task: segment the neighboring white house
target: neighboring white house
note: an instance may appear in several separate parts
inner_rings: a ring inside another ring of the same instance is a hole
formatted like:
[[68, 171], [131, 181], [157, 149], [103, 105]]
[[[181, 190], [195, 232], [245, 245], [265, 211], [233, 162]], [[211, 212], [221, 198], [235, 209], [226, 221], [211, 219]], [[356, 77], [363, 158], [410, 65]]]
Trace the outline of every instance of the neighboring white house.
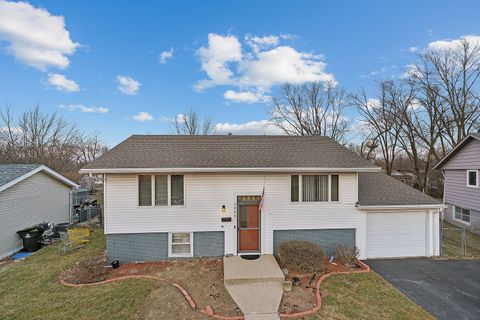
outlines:
[[47, 222], [60, 223], [69, 221], [70, 199], [70, 192], [73, 187], [78, 187], [78, 185], [44, 165], [32, 164], [0, 164], [0, 259], [14, 253], [22, 248], [22, 242], [16, 231], [24, 229], [42, 222]]
[[434, 199], [386, 175], [355, 153], [326, 137], [256, 136], [173, 136], [133, 135], [80, 171], [84, 173], [104, 173], [104, 216], [108, 258], [124, 261], [158, 260], [167, 258], [233, 255], [254, 253], [273, 254], [281, 242], [294, 239], [310, 241], [322, 245], [329, 255], [334, 252], [336, 244], [341, 243], [359, 247], [361, 258], [434, 256], [439, 254], [439, 212], [443, 205]]

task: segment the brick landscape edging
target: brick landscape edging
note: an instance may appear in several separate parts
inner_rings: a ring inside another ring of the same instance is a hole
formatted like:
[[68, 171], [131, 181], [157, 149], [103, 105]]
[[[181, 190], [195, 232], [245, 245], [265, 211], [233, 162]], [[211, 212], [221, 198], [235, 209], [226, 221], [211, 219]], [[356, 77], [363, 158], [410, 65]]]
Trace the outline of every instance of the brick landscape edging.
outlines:
[[317, 280], [316, 287], [316, 306], [311, 309], [305, 311], [293, 313], [279, 313], [280, 318], [292, 318], [301, 317], [315, 313], [321, 309], [322, 303], [320, 288], [322, 282], [329, 277], [333, 275], [344, 274], [366, 273], [371, 271], [370, 267], [361, 261], [357, 259], [357, 264], [363, 269], [359, 271], [344, 271], [327, 273], [323, 275]]
[[[244, 316], [224, 316], [217, 314], [215, 314], [211, 306], [207, 305], [204, 309], [198, 310], [195, 302], [186, 290], [181, 286], [175, 283], [170, 283], [160, 277], [145, 275], [133, 275], [129, 276], [121, 276], [98, 282], [82, 284], [75, 284], [67, 282], [59, 275], [59, 281], [65, 286], [78, 288], [87, 286], [100, 285], [128, 279], [141, 279], [161, 281], [165, 282], [173, 286], [179, 290], [185, 298], [193, 310], [198, 311], [213, 318], [223, 320], [240, 320], [244, 319]], [[370, 267], [358, 259], [357, 264], [363, 269], [359, 271], [351, 271], [333, 272], [322, 275], [316, 282], [316, 306], [313, 308], [305, 311], [293, 313], [279, 313], [280, 318], [292, 318], [301, 317], [315, 313], [322, 307], [322, 301], [320, 291], [321, 283], [331, 275], [342, 274], [350, 274], [371, 272]]]
[[210, 306], [206, 306], [205, 309], [198, 310], [195, 302], [186, 290], [181, 286], [175, 283], [169, 283], [164, 279], [159, 277], [146, 275], [132, 275], [128, 276], [122, 276], [113, 278], [98, 282], [91, 283], [79, 284], [70, 283], [66, 281], [59, 275], [59, 280], [62, 285], [69, 287], [79, 288], [88, 286], [101, 285], [114, 282], [119, 281], [130, 279], [142, 279], [151, 280], [162, 281], [178, 289], [182, 294], [189, 304], [192, 309], [214, 318], [224, 320], [240, 320], [245, 318], [242, 316], [234, 316], [232, 317], [215, 314]]

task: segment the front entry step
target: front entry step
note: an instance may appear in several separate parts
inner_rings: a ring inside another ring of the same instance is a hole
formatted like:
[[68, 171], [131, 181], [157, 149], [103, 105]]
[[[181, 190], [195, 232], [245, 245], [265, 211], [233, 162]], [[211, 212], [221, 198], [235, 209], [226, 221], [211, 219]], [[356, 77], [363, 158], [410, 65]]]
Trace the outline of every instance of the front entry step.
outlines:
[[238, 256], [224, 257], [224, 280], [226, 289], [245, 315], [245, 320], [266, 320], [279, 319], [277, 312], [283, 295], [283, 285], [285, 278], [273, 255], [261, 255], [257, 260], [245, 260]]
[[285, 278], [273, 255], [261, 255], [258, 259], [250, 260], [243, 259], [239, 256], [232, 256], [224, 257], [224, 281], [225, 285], [238, 283], [242, 284], [246, 283], [265, 282], [275, 282], [283, 284]]

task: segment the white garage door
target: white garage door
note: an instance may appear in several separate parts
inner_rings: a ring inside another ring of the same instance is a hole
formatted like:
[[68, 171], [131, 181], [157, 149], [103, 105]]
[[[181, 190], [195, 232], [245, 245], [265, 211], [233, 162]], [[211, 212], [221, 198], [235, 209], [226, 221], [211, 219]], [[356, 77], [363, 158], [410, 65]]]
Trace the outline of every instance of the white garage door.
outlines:
[[407, 212], [385, 213], [375, 213], [369, 212], [367, 215], [368, 222], [367, 231], [367, 254], [369, 258], [394, 257], [405, 257], [426, 256], [426, 220], [427, 216], [425, 212]]

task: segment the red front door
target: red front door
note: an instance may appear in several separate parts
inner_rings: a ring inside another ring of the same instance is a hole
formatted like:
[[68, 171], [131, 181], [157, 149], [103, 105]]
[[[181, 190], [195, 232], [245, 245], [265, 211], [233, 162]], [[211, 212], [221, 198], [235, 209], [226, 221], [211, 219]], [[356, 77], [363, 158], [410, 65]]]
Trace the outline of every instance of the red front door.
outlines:
[[258, 209], [258, 205], [239, 205], [238, 231], [239, 251], [242, 252], [260, 252], [260, 214]]

